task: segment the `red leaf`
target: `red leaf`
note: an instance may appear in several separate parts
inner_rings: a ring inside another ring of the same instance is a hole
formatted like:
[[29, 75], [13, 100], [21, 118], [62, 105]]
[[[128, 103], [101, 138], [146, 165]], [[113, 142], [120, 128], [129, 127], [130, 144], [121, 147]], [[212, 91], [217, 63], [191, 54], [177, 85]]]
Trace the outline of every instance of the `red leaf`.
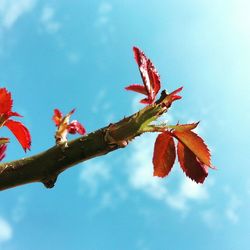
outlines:
[[86, 130], [85, 129], [78, 121], [74, 120], [68, 125], [68, 129], [67, 127], [69, 133], [74, 134], [78, 133], [82, 135], [85, 134]]
[[154, 149], [153, 159], [154, 171], [154, 176], [164, 177], [168, 175], [172, 168], [176, 157], [175, 146], [173, 138], [169, 133], [161, 133], [157, 138], [155, 142]]
[[153, 91], [152, 95], [154, 95], [151, 97], [155, 98], [155, 97], [159, 91], [161, 86], [160, 81], [160, 77], [153, 64], [150, 59], [149, 61], [148, 59], [148, 66], [147, 64], [149, 78], [150, 82], [150, 84], [152, 87]]
[[139, 48], [135, 47], [133, 47], [133, 49], [136, 61], [138, 65], [141, 76], [145, 87], [147, 92], [148, 98], [151, 102], [152, 104], [155, 100], [155, 98], [160, 88], [160, 77], [153, 64]]
[[142, 94], [147, 95], [147, 90], [146, 92], [145, 86], [140, 85], [136, 84], [133, 84], [128, 86], [124, 89], [134, 91]]
[[62, 118], [62, 114], [58, 109], [54, 109], [54, 114], [52, 118], [56, 126], [59, 126], [60, 123]]
[[141, 85], [131, 85], [128, 87], [126, 87], [127, 90], [131, 90], [137, 92], [147, 95], [147, 98], [142, 100], [141, 103], [150, 104], [154, 103], [156, 96], [159, 91], [161, 86], [160, 81], [160, 77], [158, 73], [153, 64], [139, 48], [135, 47], [133, 47], [134, 54], [136, 62], [137, 62], [142, 79], [143, 81], [144, 87], [143, 89]]
[[11, 111], [13, 103], [13, 102], [11, 98], [11, 93], [6, 90], [6, 88], [0, 88], [0, 114], [4, 114]]
[[20, 122], [14, 121], [9, 119], [9, 120], [6, 121], [4, 125], [10, 129], [10, 130], [15, 136], [23, 148], [26, 153], [27, 148], [29, 150], [30, 150], [31, 142], [31, 137], [28, 129]]
[[180, 87], [169, 94], [164, 98], [164, 101], [163, 101], [166, 106], [166, 107], [170, 107], [172, 103], [173, 102], [177, 100], [182, 98], [181, 96], [177, 95], [183, 88], [184, 87]]
[[151, 104], [152, 103], [150, 99], [146, 98], [145, 98], [141, 100], [140, 99], [140, 103], [145, 104]]
[[19, 117], [23, 117], [23, 116], [16, 112], [13, 112], [11, 111], [6, 113], [8, 118], [14, 116]]
[[182, 169], [187, 176], [193, 180], [198, 183], [203, 183], [205, 179], [208, 175], [208, 168], [206, 165], [199, 161], [199, 160], [193, 152], [181, 142], [178, 142], [177, 149], [178, 160], [180, 164]]
[[4, 158], [6, 154], [7, 144], [4, 144], [0, 145], [0, 161]]
[[185, 131], [183, 132], [175, 131], [171, 133], [180, 141], [193, 152], [200, 161], [204, 164], [212, 168], [210, 158], [211, 157], [210, 152], [207, 146], [204, 142], [203, 139], [193, 132], [191, 131]]

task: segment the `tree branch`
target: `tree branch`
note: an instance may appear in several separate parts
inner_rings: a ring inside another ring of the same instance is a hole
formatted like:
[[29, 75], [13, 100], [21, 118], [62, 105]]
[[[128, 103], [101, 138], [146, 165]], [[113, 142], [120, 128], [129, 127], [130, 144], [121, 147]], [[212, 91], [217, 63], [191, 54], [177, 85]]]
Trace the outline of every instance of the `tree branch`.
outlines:
[[98, 156], [104, 155], [114, 150], [127, 146], [130, 141], [136, 137], [147, 131], [147, 126], [161, 115], [166, 112], [171, 103], [168, 103], [166, 92], [162, 92], [162, 95], [155, 104], [149, 105], [134, 114], [115, 123], [79, 138], [68, 142], [66, 147], [66, 144], [57, 145], [39, 154], [29, 157], [6, 163], [0, 163], [0, 190], [3, 190], [21, 185], [34, 182], [41, 182], [48, 188], [52, 188], [54, 185], [59, 174], [71, 167], [79, 163]]

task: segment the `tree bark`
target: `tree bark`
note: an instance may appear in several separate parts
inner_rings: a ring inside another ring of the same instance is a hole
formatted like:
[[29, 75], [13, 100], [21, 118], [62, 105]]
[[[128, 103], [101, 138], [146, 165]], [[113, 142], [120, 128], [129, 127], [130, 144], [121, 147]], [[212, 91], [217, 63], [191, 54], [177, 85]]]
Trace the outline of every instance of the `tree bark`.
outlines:
[[54, 185], [59, 174], [71, 167], [79, 163], [98, 156], [104, 155], [114, 150], [127, 146], [130, 141], [143, 133], [148, 131], [147, 126], [161, 115], [167, 111], [167, 109], [172, 103], [168, 104], [166, 99], [167, 95], [166, 92], [162, 92], [160, 99], [154, 104], [147, 106], [136, 113], [115, 123], [91, 133], [71, 141], [67, 142], [67, 145], [63, 144], [57, 145], [43, 152], [33, 156], [6, 163], [0, 163], [0, 190], [3, 190], [21, 185], [36, 182], [41, 182], [48, 188], [52, 188]]

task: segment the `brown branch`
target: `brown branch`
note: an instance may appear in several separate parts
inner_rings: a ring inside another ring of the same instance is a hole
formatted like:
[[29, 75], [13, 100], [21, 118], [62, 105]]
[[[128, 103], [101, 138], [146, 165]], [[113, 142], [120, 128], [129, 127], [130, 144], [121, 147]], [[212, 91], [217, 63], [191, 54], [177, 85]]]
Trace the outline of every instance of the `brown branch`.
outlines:
[[41, 182], [48, 188], [52, 188], [54, 185], [59, 174], [65, 170], [79, 163], [98, 156], [104, 155], [116, 149], [124, 147], [134, 138], [145, 132], [148, 124], [159, 117], [162, 114], [167, 111], [166, 105], [163, 105], [166, 94], [164, 93], [156, 104], [147, 106], [136, 113], [115, 123], [79, 138], [68, 142], [66, 147], [65, 144], [55, 146], [39, 154], [29, 157], [6, 163], [0, 163], [0, 190], [3, 190], [21, 185], [34, 182]]

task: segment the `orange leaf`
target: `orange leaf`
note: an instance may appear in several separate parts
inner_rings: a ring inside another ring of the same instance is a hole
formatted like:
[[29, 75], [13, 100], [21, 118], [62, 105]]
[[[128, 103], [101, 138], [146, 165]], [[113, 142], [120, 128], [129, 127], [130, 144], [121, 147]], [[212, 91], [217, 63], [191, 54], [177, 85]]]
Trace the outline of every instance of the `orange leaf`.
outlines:
[[191, 131], [187, 131], [181, 132], [177, 131], [173, 131], [172, 134], [181, 142], [192, 151], [201, 162], [206, 165], [210, 167], [212, 167], [211, 164], [210, 157], [210, 152], [207, 146], [204, 142], [203, 139], [193, 132]]
[[20, 122], [14, 121], [10, 119], [5, 122], [4, 126], [8, 127], [10, 130], [15, 136], [23, 148], [25, 152], [27, 149], [30, 150], [31, 142], [31, 137], [28, 129]]
[[180, 142], [178, 142], [177, 149], [178, 160], [180, 164], [182, 169], [187, 176], [193, 180], [198, 183], [203, 183], [208, 174], [208, 168], [206, 165], [199, 161], [195, 154], [187, 147], [182, 143]]
[[154, 176], [164, 177], [168, 175], [172, 168], [176, 157], [175, 146], [173, 138], [169, 133], [164, 132], [159, 135], [158, 136], [155, 142], [154, 149], [153, 159], [154, 171]]

